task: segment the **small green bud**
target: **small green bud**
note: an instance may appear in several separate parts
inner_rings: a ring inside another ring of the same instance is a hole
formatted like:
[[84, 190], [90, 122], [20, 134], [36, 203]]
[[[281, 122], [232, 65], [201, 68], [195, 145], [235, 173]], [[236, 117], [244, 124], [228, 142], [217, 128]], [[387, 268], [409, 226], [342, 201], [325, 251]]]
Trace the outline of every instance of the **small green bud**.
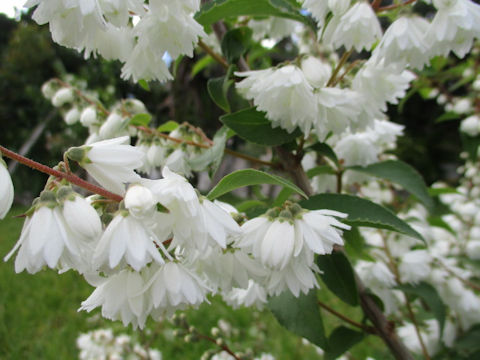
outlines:
[[293, 216], [291, 212], [289, 210], [285, 209], [286, 210], [282, 210], [279, 214], [279, 217], [287, 220], [293, 220]]
[[43, 202], [47, 203], [50, 202], [56, 203], [56, 196], [54, 192], [47, 190], [45, 190], [41, 192], [40, 197], [40, 201]]
[[303, 211], [302, 207], [299, 204], [295, 203], [291, 205], [290, 205], [289, 209], [293, 216], [295, 216], [299, 214]]
[[279, 212], [278, 208], [275, 208], [268, 210], [266, 214], [267, 217], [271, 219], [274, 219], [278, 217], [279, 213]]
[[87, 156], [86, 155], [90, 149], [89, 147], [71, 147], [73, 148], [68, 149], [66, 153], [66, 156], [71, 160], [78, 162], [78, 163], [87, 162], [89, 161]]
[[61, 186], [57, 192], [57, 199], [60, 201], [68, 199], [73, 195], [74, 198], [74, 193], [73, 189], [69, 186]]

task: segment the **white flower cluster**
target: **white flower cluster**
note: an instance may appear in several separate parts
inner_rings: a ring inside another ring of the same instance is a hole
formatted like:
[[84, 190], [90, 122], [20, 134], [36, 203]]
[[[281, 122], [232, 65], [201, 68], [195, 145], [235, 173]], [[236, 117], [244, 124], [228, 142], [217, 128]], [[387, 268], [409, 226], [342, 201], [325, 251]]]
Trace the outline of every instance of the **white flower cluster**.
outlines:
[[257, 304], [261, 306], [266, 300], [266, 296], [289, 290], [296, 296], [318, 286], [315, 273], [319, 271], [313, 261], [315, 254], [331, 254], [334, 245], [343, 245], [342, 230], [350, 228], [335, 218], [344, 218], [347, 214], [326, 210], [308, 211], [287, 201], [283, 207], [271, 210], [265, 215], [248, 221], [240, 227], [231, 215], [236, 210], [227, 204], [213, 202], [202, 196], [181, 176], [164, 167], [163, 178], [156, 180], [143, 179], [132, 170], [140, 164], [145, 153], [127, 144], [128, 137], [111, 139], [69, 150], [66, 155], [75, 160], [107, 190], [125, 196], [118, 208], [93, 197], [89, 203], [69, 187], [51, 182], [28, 213], [19, 241], [7, 256], [6, 261], [18, 250], [15, 265], [16, 271], [38, 272], [44, 266], [65, 271], [71, 268], [81, 273], [96, 289], [89, 298], [82, 303], [81, 309], [88, 311], [100, 306], [104, 317], [142, 328], [148, 316], [158, 319], [177, 310], [201, 304], [209, 293], [220, 293], [237, 306]]
[[194, 47], [200, 37], [206, 36], [201, 25], [194, 20], [193, 15], [200, 7], [200, 0], [183, 0], [179, 1], [153, 0], [146, 2], [142, 0], [116, 1], [108, 0], [28, 0], [25, 7], [36, 7], [32, 18], [39, 24], [49, 24], [53, 40], [61, 45], [72, 48], [84, 53], [87, 58], [91, 55], [99, 54], [108, 60], [119, 60], [124, 63], [121, 76], [126, 79], [131, 78], [135, 81], [156, 79], [162, 81], [172, 78], [167, 66], [163, 59], [166, 54], [174, 58], [183, 55], [192, 56]]
[[146, 349], [136, 342], [129, 336], [125, 334], [115, 335], [111, 329], [99, 329], [97, 330], [80, 334], [77, 339], [77, 346], [80, 351], [79, 356], [79, 360], [96, 360], [100, 359], [111, 360], [118, 360], [122, 359], [139, 360], [145, 359], [158, 360], [162, 360], [162, 355], [160, 351], [152, 348]]
[[[441, 221], [444, 225], [431, 225], [428, 220], [428, 215], [425, 209], [418, 205], [401, 216], [426, 239], [427, 247], [418, 240], [402, 235], [395, 235], [376, 230], [361, 230], [363, 237], [370, 248], [369, 255], [374, 257], [375, 261], [358, 261], [355, 267], [359, 275], [372, 292], [382, 300], [387, 314], [398, 314], [406, 300], [401, 291], [395, 289], [398, 284], [410, 284], [415, 286], [422, 282], [428, 284], [434, 288], [444, 304], [448, 306], [447, 320], [441, 337], [437, 320], [431, 319], [425, 321], [426, 327], [422, 332], [422, 337], [431, 356], [441, 349], [441, 345], [452, 347], [456, 338], [480, 321], [480, 299], [471, 286], [480, 274], [474, 262], [480, 259], [480, 203], [478, 199], [480, 192], [479, 164], [467, 161], [466, 165], [459, 170], [465, 173], [461, 185], [454, 190], [440, 195], [440, 200], [454, 212], [442, 216]], [[407, 323], [399, 329], [398, 334], [412, 351], [421, 353], [421, 346], [411, 323]], [[437, 188], [442, 189], [446, 185], [436, 184]]]

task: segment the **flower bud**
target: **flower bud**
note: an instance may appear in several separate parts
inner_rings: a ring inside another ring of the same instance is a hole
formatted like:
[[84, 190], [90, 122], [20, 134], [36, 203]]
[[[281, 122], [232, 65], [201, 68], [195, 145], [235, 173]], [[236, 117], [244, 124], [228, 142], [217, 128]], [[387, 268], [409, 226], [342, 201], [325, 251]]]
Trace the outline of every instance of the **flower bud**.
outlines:
[[124, 127], [126, 125], [126, 121], [122, 117], [122, 116], [115, 112], [112, 112], [107, 118], [104, 124], [100, 127], [99, 134], [101, 138], [106, 139], [115, 137]]
[[308, 82], [314, 87], [320, 88], [324, 86], [330, 77], [332, 73], [331, 67], [327, 64], [316, 58], [312, 57], [308, 57], [301, 62], [301, 68]]
[[41, 88], [42, 93], [45, 98], [51, 100], [55, 94], [57, 90], [57, 86], [54, 85], [56, 85], [53, 81], [49, 81], [45, 83], [44, 83]]
[[60, 107], [65, 104], [73, 101], [74, 97], [73, 89], [69, 88], [60, 88], [62, 89], [58, 90], [52, 98], [52, 104], [56, 107]]
[[88, 107], [83, 110], [80, 117], [80, 121], [83, 126], [87, 127], [93, 125], [97, 120], [97, 116], [96, 109], [92, 106], [93, 107]]
[[0, 155], [0, 219], [4, 218], [10, 209], [13, 201], [14, 194], [14, 190], [12, 181], [9, 173], [7, 169], [6, 165]]
[[466, 118], [461, 122], [460, 126], [460, 130], [468, 135], [473, 137], [478, 135], [480, 132], [480, 117], [477, 115], [473, 115]]
[[64, 117], [64, 120], [66, 124], [71, 125], [77, 122], [80, 118], [80, 111], [77, 109], [79, 108], [74, 107], [67, 112]]
[[137, 216], [141, 216], [145, 215], [153, 210], [156, 203], [152, 192], [147, 188], [143, 186], [139, 185], [131, 185], [125, 195], [124, 201], [126, 209], [128, 209], [132, 215]]

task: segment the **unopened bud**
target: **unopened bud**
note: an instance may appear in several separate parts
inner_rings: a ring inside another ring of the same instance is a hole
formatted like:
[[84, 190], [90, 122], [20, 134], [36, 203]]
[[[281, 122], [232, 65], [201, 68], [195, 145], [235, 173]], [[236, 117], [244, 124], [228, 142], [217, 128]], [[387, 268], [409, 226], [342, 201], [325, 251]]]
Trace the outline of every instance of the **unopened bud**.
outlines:
[[70, 88], [63, 88], [59, 90], [58, 90], [52, 98], [52, 103], [55, 107], [59, 107], [62, 106], [67, 103], [72, 102], [74, 98], [74, 94], [72, 89]]

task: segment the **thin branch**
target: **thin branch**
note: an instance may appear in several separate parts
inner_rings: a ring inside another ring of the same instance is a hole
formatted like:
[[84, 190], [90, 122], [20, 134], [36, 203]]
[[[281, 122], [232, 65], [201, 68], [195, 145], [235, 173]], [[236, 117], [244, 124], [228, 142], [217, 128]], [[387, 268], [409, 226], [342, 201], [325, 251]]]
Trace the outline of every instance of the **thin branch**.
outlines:
[[348, 59], [353, 52], [353, 50], [349, 50], [349, 51], [344, 52], [342, 56], [328, 81], [326, 86], [329, 87], [333, 86], [336, 80], [336, 77], [341, 69]]
[[381, 6], [382, 0], [375, 0], [371, 3], [371, 7], [375, 10], [376, 10]]
[[[389, 5], [387, 6], [374, 8], [374, 9], [376, 12], [380, 12], [387, 11], [399, 8], [413, 3], [417, 1], [415, 0], [407, 0], [406, 2], [398, 4]], [[372, 6], [373, 8], [373, 5]]]
[[345, 71], [333, 82], [332, 87], [336, 85], [341, 81], [344, 79], [344, 78], [355, 66], [364, 61], [364, 60], [363, 60], [360, 59], [356, 60], [350, 64], [349, 65]]
[[236, 355], [226, 344], [221, 345], [217, 343], [217, 341], [213, 338], [209, 336], [198, 333], [196, 335], [200, 338], [208, 341], [213, 343], [219, 347], [230, 355], [235, 359], [237, 360], [241, 360], [241, 358]]
[[70, 174], [59, 171], [37, 162], [20, 155], [0, 145], [0, 152], [6, 156], [36, 170], [58, 178], [64, 179], [74, 184], [91, 192], [113, 200], [119, 202], [124, 199], [120, 196], [110, 192], [102, 188], [92, 184], [84, 180], [73, 174]]
[[377, 333], [374, 327], [364, 325], [355, 321], [351, 319], [331, 308], [327, 305], [319, 301], [318, 302], [319, 306], [340, 319], [370, 334], [377, 334]]
[[211, 48], [201, 40], [199, 40], [198, 45], [208, 54], [221, 65], [226, 69], [230, 68], [229, 67], [229, 65], [227, 62], [222, 56], [218, 54]]

